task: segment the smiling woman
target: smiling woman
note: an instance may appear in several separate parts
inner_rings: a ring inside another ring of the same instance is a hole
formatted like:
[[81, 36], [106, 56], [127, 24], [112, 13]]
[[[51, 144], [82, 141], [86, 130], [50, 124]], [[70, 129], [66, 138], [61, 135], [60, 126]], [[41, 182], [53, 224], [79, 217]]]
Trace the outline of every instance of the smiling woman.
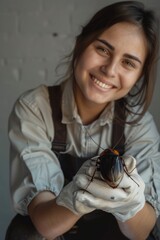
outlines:
[[[152, 117], [147, 110], [153, 92], [158, 50], [158, 23], [154, 13], [150, 10], [146, 9], [142, 3], [134, 1], [116, 2], [100, 10], [93, 17], [83, 28], [81, 33], [77, 37], [74, 49], [69, 58], [69, 65], [62, 84], [50, 87], [42, 85], [21, 95], [15, 104], [9, 119], [9, 135], [11, 147], [11, 189], [13, 204], [18, 214], [10, 225], [7, 233], [6, 240], [24, 240], [24, 231], [28, 240], [35, 239], [50, 239], [81, 240], [90, 239], [94, 240], [101, 239], [125, 240], [160, 239], [160, 234], [156, 224], [160, 211], [160, 158], [159, 147], [160, 137]], [[118, 183], [108, 184], [106, 180], [109, 174], [113, 180], [118, 178]]]
[[[75, 67], [75, 93], [78, 110], [80, 112], [83, 123], [88, 124], [94, 120], [92, 115], [95, 111], [95, 117], [101, 113], [107, 104], [118, 99], [125, 97], [135, 84], [141, 77], [143, 73], [143, 69], [148, 51], [147, 41], [143, 31], [139, 27], [131, 23], [123, 22], [115, 24], [103, 32], [98, 39], [91, 43], [85, 50], [78, 60]], [[88, 114], [87, 120], [86, 119], [86, 114]], [[88, 119], [90, 115], [91, 120]]]

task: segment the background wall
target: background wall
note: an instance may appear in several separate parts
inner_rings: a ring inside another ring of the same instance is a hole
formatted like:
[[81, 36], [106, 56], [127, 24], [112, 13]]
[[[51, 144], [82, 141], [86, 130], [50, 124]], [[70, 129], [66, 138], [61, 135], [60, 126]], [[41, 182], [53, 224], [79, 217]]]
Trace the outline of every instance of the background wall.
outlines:
[[[62, 57], [71, 50], [74, 42], [74, 38], [81, 28], [81, 27], [91, 16], [96, 11], [102, 7], [116, 1], [101, 0], [28, 0], [0, 0], [0, 85], [0, 153], [0, 239], [3, 240], [7, 226], [14, 214], [11, 204], [9, 190], [9, 145], [7, 133], [7, 127], [8, 117], [14, 102], [21, 93], [42, 83], [49, 85], [57, 81], [58, 77], [55, 72], [55, 68]], [[160, 83], [159, 79], [160, 72], [157, 79], [158, 80], [154, 98], [151, 107], [151, 111], [154, 116], [159, 129], [160, 129], [159, 95]], [[159, 0], [143, 0], [144, 3], [160, 12], [160, 4]]]

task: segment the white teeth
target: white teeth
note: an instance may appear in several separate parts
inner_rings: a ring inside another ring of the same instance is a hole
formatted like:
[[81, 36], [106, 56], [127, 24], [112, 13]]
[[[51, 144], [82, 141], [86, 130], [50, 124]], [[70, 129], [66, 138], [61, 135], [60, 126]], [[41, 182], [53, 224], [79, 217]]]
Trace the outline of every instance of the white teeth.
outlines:
[[95, 78], [93, 78], [94, 82], [99, 86], [106, 89], [111, 89], [113, 87], [111, 85], [107, 85], [107, 84], [101, 82]]

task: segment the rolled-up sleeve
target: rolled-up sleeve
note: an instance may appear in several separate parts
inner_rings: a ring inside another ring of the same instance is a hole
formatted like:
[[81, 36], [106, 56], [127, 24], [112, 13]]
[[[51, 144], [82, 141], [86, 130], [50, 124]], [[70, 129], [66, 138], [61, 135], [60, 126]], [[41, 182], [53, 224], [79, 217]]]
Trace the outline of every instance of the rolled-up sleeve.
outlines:
[[58, 159], [51, 149], [51, 143], [53, 139], [54, 131], [49, 102], [47, 89], [44, 85], [20, 97], [15, 104], [15, 105], [9, 119], [9, 133], [11, 170], [10, 168], [11, 176], [10, 180], [11, 188], [11, 194], [15, 210], [19, 213], [25, 215], [27, 214], [27, 208], [32, 199], [40, 192], [45, 190], [53, 192], [57, 196], [62, 189], [64, 182], [64, 178]]
[[146, 201], [150, 203], [154, 208], [156, 212], [157, 216], [160, 215], [160, 154], [159, 149], [160, 137], [152, 116], [151, 114], [147, 112], [138, 124], [130, 130], [130, 127], [126, 129], [126, 154], [129, 154], [135, 157], [137, 161], [137, 168], [138, 172], [141, 176], [145, 183], [145, 195]]

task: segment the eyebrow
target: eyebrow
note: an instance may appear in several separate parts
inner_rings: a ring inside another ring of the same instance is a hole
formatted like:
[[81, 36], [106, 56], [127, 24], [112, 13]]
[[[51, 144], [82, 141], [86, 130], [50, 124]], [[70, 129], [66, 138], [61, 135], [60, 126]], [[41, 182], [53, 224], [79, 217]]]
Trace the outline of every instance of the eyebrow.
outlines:
[[[107, 47], [113, 51], [116, 49], [109, 43], [105, 40], [103, 39], [98, 39], [96, 40], [102, 43], [107, 46]], [[137, 57], [131, 54], [126, 54], [128, 53], [124, 54], [124, 56], [130, 59], [132, 59], [140, 63], [141, 64], [142, 64], [141, 60]]]
[[96, 40], [102, 43], [108, 47], [113, 51], [116, 49], [109, 43], [105, 40], [101, 39], [98, 39]]

